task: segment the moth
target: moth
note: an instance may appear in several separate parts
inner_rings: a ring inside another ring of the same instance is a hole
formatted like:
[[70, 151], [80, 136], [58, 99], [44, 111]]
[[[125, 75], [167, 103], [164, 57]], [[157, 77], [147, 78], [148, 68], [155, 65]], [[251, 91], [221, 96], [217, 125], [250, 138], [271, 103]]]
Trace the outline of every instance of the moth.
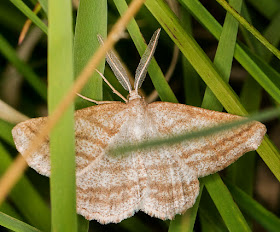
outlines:
[[[132, 152], [124, 156], [113, 156], [108, 153], [110, 149], [128, 142], [136, 143], [151, 139], [162, 137], [163, 138], [194, 131], [224, 123], [242, 119], [242, 117], [186, 105], [166, 102], [155, 102], [148, 105], [138, 92], [146, 75], [148, 66], [156, 47], [160, 31], [158, 29], [152, 37], [141, 59], [136, 71], [134, 89], [130, 84], [127, 73], [112, 51], [107, 53], [106, 59], [122, 86], [130, 92], [126, 103], [118, 102], [98, 105], [75, 111], [76, 170], [76, 178], [77, 212], [89, 220], [96, 220], [103, 224], [112, 223], [117, 223], [131, 216], [136, 212], [141, 210], [151, 216], [163, 219], [172, 219], [177, 214], [182, 214], [194, 204], [199, 192], [199, 183], [198, 178], [206, 176], [219, 171], [230, 165], [246, 152], [257, 149], [261, 142], [266, 131], [266, 127], [259, 122], [254, 121], [234, 128], [210, 135], [182, 142], [175, 145], [169, 145]], [[45, 122], [47, 117], [41, 117], [28, 120], [15, 126], [12, 131], [14, 141], [19, 152], [23, 153], [27, 148]], [[47, 138], [38, 151], [26, 158], [27, 164], [41, 174], [49, 177], [51, 172], [50, 160], [49, 141]]]

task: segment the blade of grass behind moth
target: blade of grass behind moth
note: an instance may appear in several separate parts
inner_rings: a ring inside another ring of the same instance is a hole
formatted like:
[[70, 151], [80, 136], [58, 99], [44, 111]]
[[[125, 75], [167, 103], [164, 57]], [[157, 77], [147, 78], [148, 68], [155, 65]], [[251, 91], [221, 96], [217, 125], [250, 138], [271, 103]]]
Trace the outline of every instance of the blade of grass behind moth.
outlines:
[[[259, 107], [260, 103], [260, 97], [262, 88], [259, 85], [252, 77], [248, 77], [246, 80], [241, 92], [241, 100], [245, 107], [249, 112], [254, 112]], [[280, 11], [272, 20], [269, 25], [264, 31], [264, 35], [273, 45], [277, 46], [280, 40], [280, 31], [278, 30], [280, 21]], [[262, 46], [258, 46], [259, 43], [256, 40], [256, 39], [249, 34], [245, 32], [243, 32], [243, 36], [245, 37], [245, 40], [252, 44], [253, 44], [254, 47], [258, 47], [255, 49], [255, 53], [259, 55], [269, 63], [272, 57], [272, 54], [266, 49]], [[247, 12], [245, 6], [244, 8], [244, 17], [250, 22], [249, 16]]]
[[27, 7], [23, 1], [19, 0], [9, 0], [25, 15], [36, 25], [46, 34], [48, 34], [48, 29], [47, 27], [41, 20], [32, 10]]
[[14, 146], [14, 143], [13, 138], [11, 132], [11, 131], [14, 126], [14, 125], [1, 119], [0, 120], [0, 138], [2, 139], [8, 144], [12, 146]]
[[0, 205], [0, 210], [1, 212], [6, 214], [19, 220], [23, 221], [22, 215], [21, 217], [16, 210], [10, 203], [4, 202]]
[[[107, 33], [107, 0], [101, 0], [99, 1], [80, 1], [78, 9], [75, 29], [74, 42], [74, 72], [76, 76], [82, 71], [91, 57], [97, 50], [100, 46], [97, 39], [97, 34], [101, 34], [104, 38]], [[82, 90], [81, 94], [95, 100], [102, 100], [103, 96], [102, 83], [102, 79], [97, 72], [94, 72], [87, 83]], [[89, 221], [82, 216], [78, 216], [78, 232], [88, 231]], [[76, 98], [75, 104], [75, 108], [78, 109], [93, 105], [93, 104], [81, 98]], [[100, 64], [97, 69], [103, 73], [105, 64], [105, 57]]]
[[[167, 82], [162, 72], [155, 59], [153, 58], [151, 61], [150, 66], [149, 64], [148, 72], [155, 87], [155, 88], [158, 92], [159, 96], [162, 101], [174, 102], [178, 102], [175, 96]], [[130, 35], [140, 55], [142, 56], [147, 46], [144, 41], [142, 35], [138, 26], [135, 20], [133, 18], [128, 25], [127, 28]], [[114, 0], [114, 2], [121, 16], [124, 12], [125, 12], [128, 7], [126, 1], [124, 0]]]
[[[251, 152], [240, 158], [240, 159], [236, 162], [228, 168], [227, 178], [231, 179], [231, 182], [235, 184], [248, 194], [252, 196], [253, 192], [255, 167], [256, 157], [256, 152]], [[245, 107], [250, 113], [255, 112], [259, 109], [261, 97], [262, 88], [252, 77], [248, 76], [243, 86], [241, 93], [241, 101]], [[276, 46], [279, 42], [280, 38], [280, 34], [279, 29], [280, 11], [272, 20], [268, 26], [264, 31], [264, 36]], [[266, 49], [249, 33], [245, 30], [242, 30], [244, 38], [247, 43], [251, 44], [254, 49], [255, 53], [259, 55], [269, 62], [272, 58], [272, 54]], [[242, 12], [249, 23], [251, 20], [249, 14], [244, 3], [243, 4]], [[243, 177], [246, 176], [246, 178]]]
[[[231, 70], [236, 41], [236, 38], [238, 30], [238, 23], [233, 17], [233, 16], [227, 13], [218, 46], [214, 60], [213, 64], [214, 64], [223, 79], [228, 83], [231, 71]], [[206, 87], [205, 93], [201, 107], [209, 109], [218, 111], [222, 111], [223, 107], [222, 105], [212, 92], [209, 87]], [[242, 4], [242, 0], [231, 0], [230, 3], [235, 10], [239, 12], [241, 9]]]
[[[245, 43], [250, 49], [250, 50], [256, 54], [258, 52], [259, 52], [261, 44], [260, 43], [255, 37], [244, 28], [241, 25], [240, 27], [240, 33], [241, 31], [243, 38], [244, 36]], [[241, 12], [242, 16], [251, 24], [253, 24], [249, 10], [245, 2], [243, 1]]]
[[135, 232], [143, 232], [143, 231], [147, 232], [151, 232], [154, 230], [148, 226], [150, 225], [144, 223], [136, 216], [129, 218], [120, 222], [118, 225], [119, 226], [126, 230], [124, 231]]
[[10, 63], [14, 65], [17, 70], [25, 77], [27, 81], [36, 92], [45, 100], [47, 99], [47, 88], [45, 84], [26, 63], [19, 59], [15, 50], [1, 34], [0, 35], [0, 51], [3, 55]]
[[[228, 112], [234, 114], [243, 115], [243, 116], [248, 114], [240, 102], [236, 94], [228, 84], [224, 82], [211, 63], [209, 59], [198, 45], [184, 30], [174, 14], [173, 14], [162, 0], [147, 0], [145, 4], [158, 21], [177, 45], [181, 51], [190, 62], [204, 81], [223, 105]], [[266, 136], [257, 151], [276, 177], [280, 180], [280, 172], [279, 168], [280, 164], [280, 153], [273, 143]], [[205, 12], [197, 12], [197, 14], [201, 15]], [[278, 92], [280, 93], [277, 87]]]
[[174, 220], [170, 221], [168, 232], [190, 232], [194, 231], [194, 225], [196, 220], [198, 208], [200, 204], [200, 201], [203, 189], [204, 189], [204, 184], [200, 184], [200, 189], [199, 194], [193, 207], [187, 210], [184, 214], [180, 215], [176, 215]]
[[[230, 231], [237, 230], [250, 231], [249, 226], [248, 226], [244, 217], [232, 199], [231, 195], [224, 185], [220, 178], [219, 174], [214, 174], [213, 176], [209, 176], [202, 179], [209, 193], [221, 215], [226, 225]], [[228, 82], [229, 80], [231, 70], [234, 51], [236, 42], [236, 38], [238, 30], [238, 22], [228, 13], [227, 13], [223, 27], [222, 33], [219, 42], [214, 61], [214, 64], [224, 80]], [[222, 111], [223, 107], [219, 101], [207, 86], [202, 104], [202, 107], [205, 108], [218, 111]], [[242, 4], [242, 0], [232, 0], [229, 2], [234, 9], [240, 12]], [[227, 209], [231, 209], [229, 214]]]
[[280, 59], [280, 51], [274, 46], [266, 39], [264, 38], [260, 32], [249, 23], [238, 13], [232, 9], [228, 3], [224, 0], [215, 0], [228, 12], [242, 25], [256, 37], [264, 46], [268, 49], [279, 59]]
[[231, 231], [251, 231], [248, 225], [239, 209], [233, 200], [231, 195], [229, 191], [222, 181], [219, 175], [217, 173], [212, 175], [205, 177], [201, 180], [205, 185], [209, 194], [210, 195], [226, 225], [230, 232]]
[[227, 181], [225, 181], [228, 187], [231, 192], [233, 197], [236, 202], [245, 213], [250, 217], [254, 219], [257, 223], [261, 225], [268, 231], [275, 232], [279, 231], [280, 225], [280, 219], [275, 215], [266, 209], [260, 204], [243, 191], [234, 185]]
[[[184, 84], [185, 98], [185, 102], [187, 105], [200, 106], [202, 101], [200, 91], [200, 84], [201, 80], [199, 76], [195, 70], [189, 62], [183, 55], [182, 57], [182, 64], [183, 72]], [[181, 8], [181, 20], [182, 24], [186, 30], [187, 31], [191, 34], [191, 27], [192, 29], [191, 21], [191, 17], [187, 10], [183, 8]]]
[[23, 23], [26, 19], [26, 16], [22, 14], [18, 10], [17, 8], [13, 7], [12, 2], [11, 4], [7, 4], [7, 1], [0, 1], [0, 16], [1, 24], [4, 25], [8, 25], [10, 31], [17, 31], [18, 34], [22, 29], [22, 21]]
[[[237, 43], [234, 55], [236, 59], [250, 74], [256, 80], [257, 80], [262, 87], [280, 104], [280, 97], [279, 82], [280, 78], [278, 73], [265, 63], [265, 61], [255, 57], [250, 50], [245, 48], [241, 43]], [[217, 39], [219, 38], [221, 33], [222, 27], [208, 11], [204, 7], [198, 0], [179, 0], [183, 6], [187, 8], [196, 19]]]
[[[77, 76], [83, 69], [92, 55], [96, 52], [100, 45], [97, 38], [97, 34], [103, 35], [101, 36], [105, 38], [107, 33], [107, 0], [101, 0], [97, 1], [80, 1], [77, 18], [75, 31], [74, 42], [74, 60], [75, 76]], [[94, 100], [102, 100], [103, 93], [102, 90], [102, 79], [98, 73], [94, 72], [85, 86], [82, 91], [81, 94]], [[78, 109], [93, 105], [93, 104], [81, 98], [77, 98], [76, 103], [76, 108]], [[103, 73], [105, 64], [105, 58], [96, 69]]]
[[272, 19], [274, 15], [278, 12], [279, 12], [280, 8], [280, 2], [277, 0], [258, 1], [252, 0], [247, 0], [250, 4], [254, 6], [260, 13], [269, 19]]
[[39, 232], [41, 231], [36, 228], [31, 226], [23, 222], [8, 215], [1, 212], [0, 213], [0, 225], [4, 227], [12, 230], [16, 232]]
[[[14, 204], [22, 215], [27, 219], [29, 223], [44, 231], [50, 231], [50, 211], [48, 207], [37, 191], [26, 177], [23, 176], [14, 188], [10, 194], [10, 197]], [[0, 142], [0, 174], [2, 175], [5, 171], [12, 163], [12, 158]]]
[[224, 223], [224, 222], [217, 209], [208, 192], [203, 190], [200, 202], [199, 211], [199, 220], [201, 227], [201, 231], [204, 232], [228, 232], [228, 230]]
[[[68, 108], [54, 128], [50, 135], [51, 171], [51, 176], [50, 180], [52, 217], [52, 230], [57, 232], [64, 231], [77, 231], [76, 198], [75, 169], [75, 149], [74, 126], [74, 106], [73, 102]], [[73, 41], [72, 22], [72, 5], [71, 1], [63, 1], [49, 0], [49, 26], [48, 49], [48, 109], [50, 114], [54, 111], [59, 103], [72, 85], [74, 77], [73, 58], [73, 50], [72, 45]]]
[[46, 0], [38, 0], [38, 1], [40, 4], [46, 15], [48, 15], [48, 1]]

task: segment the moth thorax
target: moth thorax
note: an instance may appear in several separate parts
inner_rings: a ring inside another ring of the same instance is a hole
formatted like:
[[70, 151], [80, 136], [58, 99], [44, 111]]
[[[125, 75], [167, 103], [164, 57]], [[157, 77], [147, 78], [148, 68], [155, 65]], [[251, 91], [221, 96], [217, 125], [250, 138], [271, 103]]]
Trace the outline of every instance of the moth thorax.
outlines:
[[129, 95], [128, 100], [130, 101], [135, 99], [139, 99], [142, 97], [138, 94], [137, 90], [132, 90]]

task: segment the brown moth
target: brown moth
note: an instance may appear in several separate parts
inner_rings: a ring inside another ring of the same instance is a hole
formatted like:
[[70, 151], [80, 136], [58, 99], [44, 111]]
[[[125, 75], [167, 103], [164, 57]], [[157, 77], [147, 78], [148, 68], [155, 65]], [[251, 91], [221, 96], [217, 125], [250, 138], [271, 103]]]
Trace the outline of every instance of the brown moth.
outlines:
[[[165, 102], [156, 102], [149, 104], [137, 93], [147, 73], [147, 68], [155, 50], [159, 34], [159, 29], [154, 34], [136, 70], [134, 91], [130, 85], [127, 74], [121, 64], [113, 53], [109, 52], [106, 57], [108, 62], [122, 86], [130, 92], [127, 103], [116, 102], [89, 107], [75, 112], [76, 160], [77, 212], [89, 220], [95, 219], [101, 223], [117, 223], [131, 216], [136, 212], [140, 210], [151, 216], [163, 219], [172, 219], [177, 214], [182, 214], [194, 204], [199, 191], [199, 183], [198, 178], [220, 171], [235, 161], [246, 152], [257, 149], [266, 131], [265, 125], [255, 121], [224, 131], [196, 139], [186, 141], [178, 144], [153, 148], [147, 150], [132, 152], [125, 156], [113, 156], [108, 154], [108, 150], [116, 146], [131, 142], [141, 142], [148, 139], [171, 136], [194, 131], [213, 126], [226, 122], [242, 119], [242, 117], [185, 105]], [[46, 120], [46, 117], [27, 120], [17, 125], [12, 131], [17, 150], [23, 154]], [[47, 139], [42, 145], [40, 149], [32, 155], [26, 158], [28, 164], [40, 174], [50, 176], [51, 169], [50, 162], [49, 142]]]

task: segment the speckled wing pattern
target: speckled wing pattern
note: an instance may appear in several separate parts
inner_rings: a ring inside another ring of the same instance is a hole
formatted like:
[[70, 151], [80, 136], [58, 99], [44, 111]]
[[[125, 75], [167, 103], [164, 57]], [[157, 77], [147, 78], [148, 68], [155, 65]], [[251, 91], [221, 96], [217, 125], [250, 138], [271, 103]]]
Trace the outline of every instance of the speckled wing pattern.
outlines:
[[[179, 144], [135, 152], [124, 156], [116, 156], [108, 155], [106, 150], [114, 146], [122, 145], [128, 142], [137, 142], [162, 136], [167, 136], [194, 131], [223, 122], [234, 120], [241, 117], [228, 114], [211, 111], [185, 105], [162, 102], [153, 103], [148, 105], [141, 99], [136, 99], [127, 104], [119, 103], [106, 104], [87, 108], [80, 110], [75, 113], [76, 146], [77, 212], [89, 220], [96, 220], [102, 223], [116, 223], [132, 215], [139, 210], [143, 211], [150, 215], [163, 219], [172, 219], [177, 214], [181, 214], [193, 205], [199, 192], [199, 186], [198, 177], [204, 176], [220, 170], [232, 163], [244, 153], [257, 148], [261, 141], [266, 129], [261, 123], [255, 122], [230, 130], [206, 137], [188, 141]], [[46, 119], [47, 118], [37, 118], [18, 124], [12, 131], [16, 146], [23, 153]], [[50, 176], [49, 142], [48, 138], [39, 151], [26, 159], [29, 165], [41, 174]]]
[[[266, 132], [266, 128], [261, 122], [254, 121], [249, 123], [207, 136], [180, 143], [171, 147], [173, 147], [175, 153], [179, 156], [183, 163], [189, 167], [195, 172], [197, 177], [203, 177], [221, 170], [227, 167], [245, 153], [249, 151], [256, 150], [260, 144]], [[165, 102], [156, 102], [149, 105], [149, 110], [155, 119], [160, 121], [158, 128], [157, 128], [162, 135], [173, 135], [196, 131], [216, 126], [222, 123], [229, 122], [235, 120], [242, 119], [242, 117], [225, 113], [218, 112], [181, 104], [177, 104]]]

